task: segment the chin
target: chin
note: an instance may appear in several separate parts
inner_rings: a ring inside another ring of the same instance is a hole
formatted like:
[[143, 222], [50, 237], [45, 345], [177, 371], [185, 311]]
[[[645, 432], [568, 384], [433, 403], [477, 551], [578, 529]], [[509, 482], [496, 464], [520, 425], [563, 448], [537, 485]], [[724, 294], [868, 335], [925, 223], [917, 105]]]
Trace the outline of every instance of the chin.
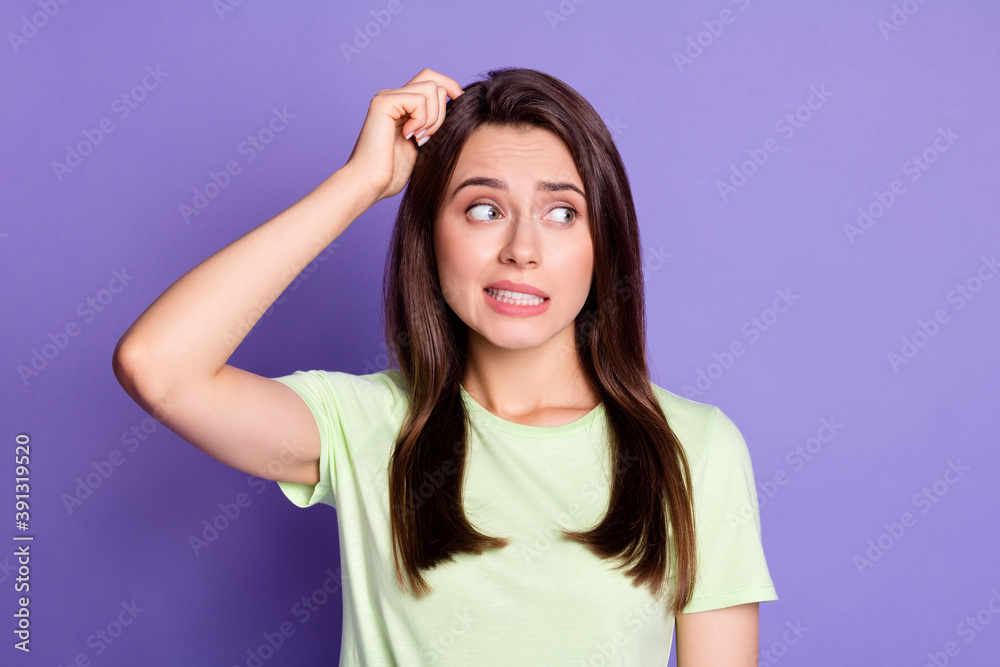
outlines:
[[513, 350], [534, 348], [542, 344], [545, 340], [544, 336], [539, 336], [537, 332], [533, 332], [532, 334], [518, 335], [508, 332], [498, 331], [499, 327], [488, 333], [484, 333], [481, 331], [477, 331], [480, 337], [490, 344], [496, 347]]
[[541, 344], [541, 341], [534, 340], [528, 341], [521, 339], [515, 340], [507, 340], [491, 341], [498, 347], [513, 350], [528, 349], [536, 347]]

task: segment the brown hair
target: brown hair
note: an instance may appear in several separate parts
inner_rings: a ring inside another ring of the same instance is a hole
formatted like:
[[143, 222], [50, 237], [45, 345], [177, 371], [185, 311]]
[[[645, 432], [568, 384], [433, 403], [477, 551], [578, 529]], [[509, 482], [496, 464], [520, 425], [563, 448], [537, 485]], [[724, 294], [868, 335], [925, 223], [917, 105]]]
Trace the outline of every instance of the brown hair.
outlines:
[[610, 440], [612, 478], [608, 510], [599, 525], [588, 531], [561, 531], [565, 538], [582, 543], [601, 558], [618, 558], [636, 586], [645, 585], [659, 598], [668, 575], [676, 578], [669, 606], [676, 616], [690, 602], [696, 574], [696, 542], [689, 469], [685, 455], [652, 390], [646, 359], [644, 295], [638, 222], [624, 165], [606, 125], [588, 102], [564, 81], [533, 69], [499, 68], [463, 89], [463, 94], [447, 103], [445, 120], [432, 139], [420, 148], [392, 232], [383, 282], [387, 347], [406, 381], [410, 405], [389, 464], [390, 519], [398, 581], [404, 586], [404, 572], [417, 597], [431, 591], [420, 571], [451, 560], [454, 553], [481, 554], [484, 549], [506, 547], [508, 539], [481, 534], [466, 518], [462, 501], [468, 419], [460, 392], [466, 369], [466, 326], [446, 304], [439, 282], [433, 240], [433, 224], [464, 142], [481, 125], [529, 129], [537, 126], [553, 132], [567, 145], [584, 184], [594, 249], [594, 278], [588, 298], [575, 320], [576, 346], [583, 371], [599, 393], [605, 409]]

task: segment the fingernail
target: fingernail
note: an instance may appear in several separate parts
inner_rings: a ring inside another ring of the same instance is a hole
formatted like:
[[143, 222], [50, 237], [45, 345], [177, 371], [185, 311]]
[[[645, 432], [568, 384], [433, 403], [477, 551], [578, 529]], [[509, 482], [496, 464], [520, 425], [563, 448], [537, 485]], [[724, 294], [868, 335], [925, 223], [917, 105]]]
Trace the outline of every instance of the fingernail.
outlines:
[[414, 132], [412, 131], [408, 134], [407, 134], [405, 138], [408, 139], [409, 139], [413, 136]]
[[417, 142], [417, 146], [421, 146], [428, 141], [429, 137], [430, 136], [425, 136]]
[[423, 129], [415, 135], [418, 139], [424, 134], [426, 133], [427, 129], [425, 129], [427, 128]]

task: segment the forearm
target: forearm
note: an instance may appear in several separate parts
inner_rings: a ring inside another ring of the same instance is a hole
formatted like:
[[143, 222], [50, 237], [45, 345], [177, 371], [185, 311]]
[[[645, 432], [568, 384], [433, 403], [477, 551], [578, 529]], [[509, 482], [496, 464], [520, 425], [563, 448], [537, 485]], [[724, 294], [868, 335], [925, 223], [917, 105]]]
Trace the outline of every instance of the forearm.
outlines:
[[295, 204], [236, 240], [200, 263], [176, 281], [149, 306], [122, 336], [115, 351], [116, 373], [124, 368], [132, 384], [151, 387], [154, 393], [161, 393], [189, 382], [205, 381], [215, 376], [263, 314], [302, 270], [376, 200], [376, 195], [345, 167], [340, 169]]

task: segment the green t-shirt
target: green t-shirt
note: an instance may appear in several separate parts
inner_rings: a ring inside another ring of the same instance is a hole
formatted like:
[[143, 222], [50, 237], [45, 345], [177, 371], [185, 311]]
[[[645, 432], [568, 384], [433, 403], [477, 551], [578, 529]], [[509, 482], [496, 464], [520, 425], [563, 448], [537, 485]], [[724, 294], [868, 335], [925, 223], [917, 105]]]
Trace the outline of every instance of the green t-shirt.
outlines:
[[[602, 404], [572, 423], [547, 427], [510, 423], [485, 410], [462, 387], [461, 392], [471, 423], [463, 503], [470, 522], [485, 534], [511, 539], [509, 546], [475, 555], [464, 554], [423, 573], [433, 592], [419, 600], [401, 590], [396, 579], [388, 516], [388, 462], [408, 404], [402, 372], [392, 369], [366, 375], [314, 370], [273, 378], [296, 390], [313, 413], [321, 436], [320, 481], [314, 486], [279, 481], [282, 492], [299, 508], [325, 502], [338, 510], [343, 602], [342, 666], [559, 665], [667, 665], [675, 619], [646, 587], [636, 587], [627, 575], [580, 544], [560, 538], [557, 524], [572, 529], [591, 528], [606, 512], [610, 486], [606, 415]], [[652, 384], [669, 424], [684, 446], [692, 474], [699, 567], [694, 596], [684, 613], [777, 599], [763, 552], [758, 504], [749, 450], [737, 426], [717, 407], [684, 398]], [[423, 493], [433, 493], [436, 478], [430, 475]]]

